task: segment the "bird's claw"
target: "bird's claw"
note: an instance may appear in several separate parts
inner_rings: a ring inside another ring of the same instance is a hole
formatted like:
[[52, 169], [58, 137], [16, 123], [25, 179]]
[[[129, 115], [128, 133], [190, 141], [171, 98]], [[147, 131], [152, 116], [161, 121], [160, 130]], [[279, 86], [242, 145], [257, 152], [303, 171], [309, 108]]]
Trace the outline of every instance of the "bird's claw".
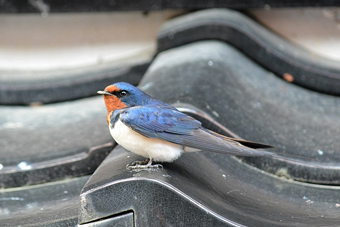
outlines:
[[130, 166], [136, 166], [141, 165], [139, 166], [147, 165], [149, 163], [149, 159], [145, 159], [144, 161], [135, 161], [130, 164], [127, 165], [127, 167]]
[[134, 161], [133, 163], [129, 164], [126, 166], [127, 170], [155, 170], [164, 169], [162, 165], [160, 164], [152, 164], [152, 159], [147, 159], [144, 161]]
[[156, 164], [152, 165], [133, 165], [135, 166], [131, 165], [127, 165], [127, 170], [154, 170], [163, 169], [163, 166], [160, 164]]

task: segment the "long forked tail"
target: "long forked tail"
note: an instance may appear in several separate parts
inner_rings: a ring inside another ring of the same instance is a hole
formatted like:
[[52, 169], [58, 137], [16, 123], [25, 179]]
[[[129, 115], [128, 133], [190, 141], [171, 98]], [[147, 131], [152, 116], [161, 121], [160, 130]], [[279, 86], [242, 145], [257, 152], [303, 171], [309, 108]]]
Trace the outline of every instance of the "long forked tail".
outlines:
[[258, 148], [268, 148], [272, 146], [252, 142], [241, 140], [235, 140], [232, 138], [225, 136], [219, 134], [208, 130], [203, 127], [192, 131], [191, 135], [180, 135], [182, 145], [193, 148], [200, 149], [200, 150], [226, 154], [238, 156], [269, 156], [273, 157], [277, 155], [275, 153], [266, 151]]
[[206, 130], [210, 133], [228, 142], [233, 141], [237, 142], [241, 144], [250, 148], [258, 149], [259, 148], [264, 148], [262, 149], [269, 148], [273, 148], [273, 146], [260, 143], [253, 142], [240, 139], [233, 138], [222, 135], [210, 130]]

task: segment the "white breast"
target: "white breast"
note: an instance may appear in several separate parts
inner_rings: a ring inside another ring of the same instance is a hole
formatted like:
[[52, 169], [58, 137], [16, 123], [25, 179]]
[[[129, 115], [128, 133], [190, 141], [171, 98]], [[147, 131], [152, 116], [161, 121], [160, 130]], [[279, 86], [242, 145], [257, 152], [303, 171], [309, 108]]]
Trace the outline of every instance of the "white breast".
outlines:
[[134, 153], [147, 158], [151, 158], [155, 161], [166, 162], [171, 162], [175, 160], [180, 157], [183, 151], [183, 147], [180, 145], [154, 138], [148, 138], [134, 131], [119, 120], [115, 123], [114, 128], [110, 127], [110, 132], [115, 141], [126, 149]]

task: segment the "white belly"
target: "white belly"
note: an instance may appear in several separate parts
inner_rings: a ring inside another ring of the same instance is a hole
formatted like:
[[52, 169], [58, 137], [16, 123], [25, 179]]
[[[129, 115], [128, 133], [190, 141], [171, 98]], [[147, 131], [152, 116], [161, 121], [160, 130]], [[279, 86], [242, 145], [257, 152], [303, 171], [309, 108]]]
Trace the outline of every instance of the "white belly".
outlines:
[[142, 156], [146, 158], [151, 158], [155, 161], [166, 162], [171, 162], [175, 160], [180, 157], [183, 151], [183, 147], [180, 145], [158, 139], [154, 138], [148, 138], [144, 136], [137, 133], [123, 123], [119, 120], [115, 123], [114, 128], [110, 128], [110, 132], [115, 141], [126, 149], [138, 155]]

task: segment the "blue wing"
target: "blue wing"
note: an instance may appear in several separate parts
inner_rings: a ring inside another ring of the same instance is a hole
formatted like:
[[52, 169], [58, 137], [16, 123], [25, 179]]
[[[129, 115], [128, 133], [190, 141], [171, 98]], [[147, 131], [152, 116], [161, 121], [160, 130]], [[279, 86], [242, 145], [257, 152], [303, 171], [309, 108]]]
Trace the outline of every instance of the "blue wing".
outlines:
[[[123, 110], [120, 113], [119, 119], [126, 125], [135, 131], [149, 138], [156, 138], [181, 145], [202, 150], [229, 154], [241, 156], [255, 156], [272, 155], [273, 153], [254, 149], [241, 144], [242, 140], [236, 140], [210, 131], [202, 127], [201, 122], [185, 114], [180, 112], [173, 108], [156, 107], [152, 106], [148, 107], [144, 106], [142, 107], [135, 107]], [[246, 144], [252, 144], [252, 142], [242, 141]], [[261, 147], [259, 144], [253, 143]]]

